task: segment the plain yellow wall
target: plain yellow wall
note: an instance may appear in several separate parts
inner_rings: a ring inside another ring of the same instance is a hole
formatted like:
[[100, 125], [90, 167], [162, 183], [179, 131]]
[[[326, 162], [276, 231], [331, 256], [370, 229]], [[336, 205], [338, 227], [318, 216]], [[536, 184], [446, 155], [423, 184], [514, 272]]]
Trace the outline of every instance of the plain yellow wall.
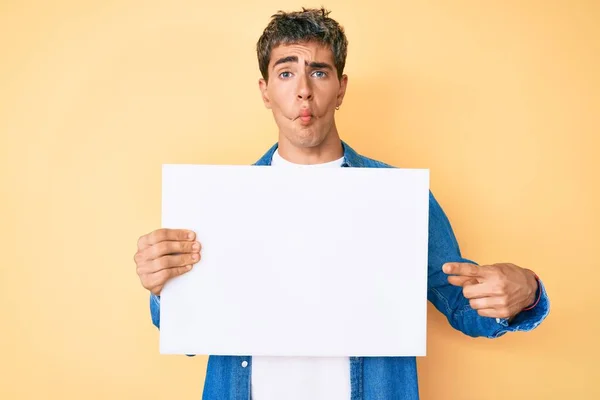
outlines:
[[[1, 158], [0, 393], [1, 399], [199, 399], [207, 358], [158, 355], [158, 331], [151, 325], [147, 293], [140, 285], [132, 258], [138, 236], [160, 226], [161, 163], [252, 164], [276, 139], [277, 129], [259, 97], [255, 43], [273, 12], [321, 5], [288, 1], [234, 2], [169, 1], [2, 1], [0, 5], [0, 154]], [[349, 92], [337, 118], [342, 137], [363, 154], [400, 166], [431, 169], [431, 188], [449, 216], [465, 255], [481, 263], [510, 262], [535, 270], [544, 280], [552, 301], [551, 315], [535, 332], [506, 335], [498, 340], [472, 339], [452, 329], [434, 307], [429, 307], [428, 356], [418, 360], [422, 399], [600, 399], [599, 307], [600, 176], [600, 1], [343, 1], [324, 3], [345, 27], [350, 43], [347, 65]]]

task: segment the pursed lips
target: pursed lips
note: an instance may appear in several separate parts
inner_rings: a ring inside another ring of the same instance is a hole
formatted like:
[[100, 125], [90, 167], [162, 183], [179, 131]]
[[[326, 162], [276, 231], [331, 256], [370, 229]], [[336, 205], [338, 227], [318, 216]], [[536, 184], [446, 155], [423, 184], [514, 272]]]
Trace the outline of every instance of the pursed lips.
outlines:
[[301, 124], [309, 124], [313, 118], [314, 117], [311, 110], [306, 108], [305, 109], [301, 109], [299, 114], [298, 115], [297, 119], [300, 119]]

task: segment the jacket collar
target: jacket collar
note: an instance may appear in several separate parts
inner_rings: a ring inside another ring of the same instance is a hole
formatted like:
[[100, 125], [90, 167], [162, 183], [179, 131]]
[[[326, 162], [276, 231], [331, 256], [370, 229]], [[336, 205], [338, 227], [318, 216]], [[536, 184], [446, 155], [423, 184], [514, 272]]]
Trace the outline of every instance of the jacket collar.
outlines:
[[[341, 141], [344, 151], [344, 162], [342, 166], [347, 167], [353, 167], [357, 168], [364, 167], [364, 164], [361, 156], [347, 144], [343, 141]], [[272, 159], [273, 155], [278, 148], [278, 144], [276, 143], [253, 165], [262, 166], [270, 166]]]

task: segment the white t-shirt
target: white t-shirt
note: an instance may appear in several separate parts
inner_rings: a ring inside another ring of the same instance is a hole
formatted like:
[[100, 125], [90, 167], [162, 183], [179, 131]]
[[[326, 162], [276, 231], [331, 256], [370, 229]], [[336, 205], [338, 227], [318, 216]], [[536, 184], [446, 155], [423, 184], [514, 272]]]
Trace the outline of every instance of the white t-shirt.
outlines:
[[[253, 400], [350, 400], [350, 363], [348, 357], [331, 357], [327, 358], [315, 357], [273, 357], [257, 356], [252, 358], [251, 391]], [[344, 158], [321, 164], [301, 165], [292, 163], [282, 158], [277, 150], [273, 156], [271, 165], [278, 167], [341, 167]]]

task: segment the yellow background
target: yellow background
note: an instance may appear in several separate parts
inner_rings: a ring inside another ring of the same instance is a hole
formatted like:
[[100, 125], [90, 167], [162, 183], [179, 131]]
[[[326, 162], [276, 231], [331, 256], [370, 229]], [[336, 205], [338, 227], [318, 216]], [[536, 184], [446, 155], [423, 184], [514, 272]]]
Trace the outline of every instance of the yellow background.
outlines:
[[[255, 43], [273, 12], [313, 5], [289, 1], [233, 2], [172, 1], [1, 1], [0, 6], [0, 154], [1, 158], [0, 399], [197, 399], [201, 396], [206, 358], [158, 355], [158, 331], [151, 325], [147, 293], [140, 285], [132, 258], [138, 237], [160, 226], [161, 163], [253, 163], [276, 139], [277, 130], [259, 95]], [[450, 217], [465, 256], [482, 263], [511, 262], [533, 269], [544, 279], [553, 306], [548, 320], [533, 332], [507, 335], [497, 340], [471, 339], [450, 328], [443, 316], [429, 307], [428, 356], [418, 361], [422, 399], [600, 399], [599, 308], [600, 144], [600, 1], [349, 1], [325, 2], [346, 30], [350, 42], [346, 73], [350, 76], [348, 94], [336, 118], [342, 137], [361, 153], [399, 166], [431, 169], [431, 188]]]

